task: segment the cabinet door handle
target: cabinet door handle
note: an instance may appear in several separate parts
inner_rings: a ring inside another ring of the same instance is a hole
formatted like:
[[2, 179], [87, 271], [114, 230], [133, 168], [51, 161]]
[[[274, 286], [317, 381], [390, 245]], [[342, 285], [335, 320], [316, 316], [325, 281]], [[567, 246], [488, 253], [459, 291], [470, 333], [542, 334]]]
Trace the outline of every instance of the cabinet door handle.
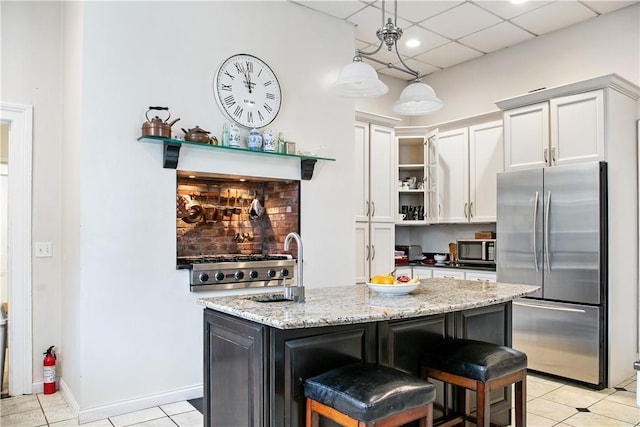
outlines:
[[373, 201], [371, 201], [372, 209], [371, 215], [372, 217], [375, 216], [375, 202]]
[[467, 218], [468, 218], [467, 210], [468, 208], [468, 203], [465, 203], [464, 206], [464, 217]]
[[365, 260], [368, 261], [369, 261], [370, 249], [369, 245], [366, 245], [366, 256]]
[[372, 254], [371, 258], [372, 262], [375, 258], [375, 246], [373, 245], [371, 245]]
[[473, 202], [471, 202], [469, 208], [469, 217], [472, 218], [473, 218]]
[[551, 156], [553, 164], [557, 163], [556, 162], [556, 147], [554, 146], [552, 146], [551, 152]]
[[369, 214], [370, 208], [370, 204], [368, 200], [365, 201], [366, 207], [366, 211], [365, 216], [368, 216]]
[[543, 150], [544, 156], [544, 161], [546, 165], [549, 165], [548, 158], [548, 148], [544, 148], [544, 152]]

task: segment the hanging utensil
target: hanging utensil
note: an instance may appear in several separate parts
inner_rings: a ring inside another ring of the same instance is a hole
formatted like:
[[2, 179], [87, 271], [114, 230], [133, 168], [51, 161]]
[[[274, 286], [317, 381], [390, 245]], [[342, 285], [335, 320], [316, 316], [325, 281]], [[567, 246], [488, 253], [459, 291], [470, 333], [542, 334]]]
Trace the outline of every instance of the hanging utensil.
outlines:
[[228, 189], [227, 192], [227, 204], [224, 212], [224, 216], [229, 217], [231, 216], [232, 212], [230, 205], [230, 189]]
[[216, 209], [216, 215], [215, 217], [216, 221], [222, 221], [224, 218], [224, 206], [221, 205], [221, 193], [222, 191], [219, 187], [218, 192], [218, 199]]
[[203, 219], [204, 212], [204, 208], [202, 206], [199, 201], [195, 200], [193, 197], [189, 197], [187, 205], [188, 215], [181, 219], [187, 223], [195, 223]]
[[236, 207], [237, 202], [238, 198], [238, 190], [236, 190], [236, 193], [234, 201], [234, 212], [236, 215], [240, 215], [242, 211], [240, 207]]
[[211, 190], [209, 186], [207, 184], [207, 194], [205, 200], [205, 204], [203, 205], [204, 209], [205, 222], [214, 221], [216, 216], [217, 208], [209, 202], [209, 199]]

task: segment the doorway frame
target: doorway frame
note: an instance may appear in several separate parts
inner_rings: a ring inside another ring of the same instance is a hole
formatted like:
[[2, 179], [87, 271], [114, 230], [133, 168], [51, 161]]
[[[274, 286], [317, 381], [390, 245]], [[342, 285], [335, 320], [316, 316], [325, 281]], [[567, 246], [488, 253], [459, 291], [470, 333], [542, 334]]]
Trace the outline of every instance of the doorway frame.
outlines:
[[32, 393], [32, 373], [33, 365], [32, 342], [32, 265], [31, 261], [32, 243], [32, 162], [33, 128], [33, 107], [29, 105], [14, 104], [2, 102], [0, 106], [0, 122], [9, 125], [8, 204], [8, 243], [9, 247], [8, 262], [8, 296], [9, 316], [7, 324], [9, 370], [8, 371], [10, 396], [17, 396]]

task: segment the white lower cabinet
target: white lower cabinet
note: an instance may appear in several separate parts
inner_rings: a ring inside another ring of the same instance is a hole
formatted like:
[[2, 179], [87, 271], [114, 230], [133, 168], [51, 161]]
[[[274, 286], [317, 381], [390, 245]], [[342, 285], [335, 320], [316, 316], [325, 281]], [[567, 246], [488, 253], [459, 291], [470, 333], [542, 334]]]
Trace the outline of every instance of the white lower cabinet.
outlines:
[[395, 226], [393, 223], [380, 223], [356, 222], [356, 283], [366, 283], [372, 275], [379, 275], [388, 274], [394, 270]]
[[467, 271], [466, 274], [466, 280], [486, 281], [489, 282], [496, 282], [496, 273], [481, 272], [471, 271]]
[[465, 280], [465, 272], [461, 270], [451, 269], [446, 269], [438, 268], [433, 270], [433, 278], [443, 278], [454, 279]]
[[421, 279], [433, 278], [433, 269], [429, 268], [418, 267], [414, 267], [413, 270], [413, 277], [418, 277]]
[[398, 277], [404, 275], [409, 276], [407, 277], [413, 278], [412, 266], [407, 266], [405, 267], [396, 267], [396, 274], [395, 272], [396, 277]]

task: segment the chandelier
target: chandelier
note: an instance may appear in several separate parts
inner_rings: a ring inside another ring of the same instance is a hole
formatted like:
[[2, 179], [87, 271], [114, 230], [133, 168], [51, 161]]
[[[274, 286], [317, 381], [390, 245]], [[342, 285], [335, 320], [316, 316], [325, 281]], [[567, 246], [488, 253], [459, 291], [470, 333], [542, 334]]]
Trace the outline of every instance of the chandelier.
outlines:
[[[383, 95], [389, 91], [387, 85], [380, 81], [374, 68], [363, 62], [363, 58], [400, 71], [412, 76], [411, 82], [401, 93], [400, 97], [391, 108], [397, 114], [413, 116], [426, 114], [439, 110], [443, 105], [442, 101], [437, 98], [433, 89], [422, 81], [419, 73], [406, 65], [399, 53], [397, 43], [403, 33], [402, 29], [397, 26], [397, 0], [395, 2], [394, 18], [389, 17], [385, 24], [385, 1], [382, 0], [382, 27], [375, 32], [380, 42], [379, 46], [372, 52], [367, 52], [357, 49], [352, 63], [345, 66], [337, 79], [331, 86], [332, 91], [341, 96], [357, 98], [364, 97], [375, 97]], [[384, 45], [390, 51], [394, 50], [402, 67], [387, 63], [372, 57], [381, 50]]]

